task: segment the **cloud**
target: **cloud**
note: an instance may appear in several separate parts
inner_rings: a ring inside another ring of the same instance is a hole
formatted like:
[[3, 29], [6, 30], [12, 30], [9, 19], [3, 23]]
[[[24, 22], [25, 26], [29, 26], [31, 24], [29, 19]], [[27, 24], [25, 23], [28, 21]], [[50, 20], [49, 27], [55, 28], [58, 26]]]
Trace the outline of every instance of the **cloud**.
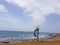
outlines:
[[18, 5], [16, 6], [22, 7], [22, 10], [23, 8], [26, 14], [27, 12], [28, 16], [32, 17], [32, 21], [30, 22], [33, 23], [29, 26], [32, 26], [30, 27], [40, 25], [41, 26], [46, 20], [46, 16], [47, 16], [52, 13], [55, 13], [60, 14], [60, 1], [58, 0], [6, 0], [7, 2], [13, 4], [14, 5]]
[[[0, 4], [0, 30], [12, 30], [10, 31], [14, 30], [17, 30], [22, 29], [23, 25], [22, 27], [22, 23], [20, 19], [14, 17], [13, 14], [9, 13], [8, 9], [7, 9], [4, 5]], [[20, 27], [20, 25], [21, 25], [21, 26]]]
[[[0, 29], [5, 30], [17, 30], [21, 29], [21, 25], [20, 27], [21, 23], [19, 23], [20, 20], [14, 17], [9, 15], [10, 16], [1, 16], [0, 19]], [[6, 13], [6, 15], [7, 15], [7, 14]]]
[[6, 9], [1, 3], [0, 6], [0, 12], [8, 12], [8, 10], [6, 10]]

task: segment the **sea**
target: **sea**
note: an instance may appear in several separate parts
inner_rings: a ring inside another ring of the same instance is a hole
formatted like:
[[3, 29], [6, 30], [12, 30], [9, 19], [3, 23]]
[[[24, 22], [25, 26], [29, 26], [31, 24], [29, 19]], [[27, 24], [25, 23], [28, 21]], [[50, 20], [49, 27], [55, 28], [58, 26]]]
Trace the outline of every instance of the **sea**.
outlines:
[[[0, 31], [0, 42], [15, 42], [20, 41], [33, 40], [37, 38], [38, 37], [34, 37], [34, 32], [30, 32], [18, 31]], [[53, 37], [48, 35], [52, 33], [42, 32], [40, 32], [39, 35], [39, 39], [47, 39]]]

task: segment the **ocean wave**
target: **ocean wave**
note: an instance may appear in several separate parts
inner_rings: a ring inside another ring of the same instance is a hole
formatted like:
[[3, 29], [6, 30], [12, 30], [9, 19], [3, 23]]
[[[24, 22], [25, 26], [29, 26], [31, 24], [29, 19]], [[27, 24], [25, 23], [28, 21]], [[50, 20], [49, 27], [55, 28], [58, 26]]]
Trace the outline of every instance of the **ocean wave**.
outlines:
[[[0, 37], [0, 42], [5, 42], [3, 41], [12, 42], [18, 41], [29, 40], [35, 39], [37, 38], [33, 36], [23, 37], [25, 36], [21, 37], [2, 37], [4, 38]], [[48, 39], [53, 37], [49, 35], [48, 35], [41, 35], [40, 34], [39, 39]]]

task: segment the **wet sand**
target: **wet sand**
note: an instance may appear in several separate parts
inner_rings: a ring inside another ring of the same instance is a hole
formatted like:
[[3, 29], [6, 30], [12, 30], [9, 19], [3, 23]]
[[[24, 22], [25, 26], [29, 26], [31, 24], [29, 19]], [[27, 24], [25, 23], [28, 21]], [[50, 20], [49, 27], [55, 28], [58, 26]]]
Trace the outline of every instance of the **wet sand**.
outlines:
[[0, 45], [60, 45], [60, 34], [56, 34], [55, 36], [57, 36], [53, 39], [43, 40], [38, 41], [32, 40], [34, 41], [25, 41], [12, 43], [0, 43]]

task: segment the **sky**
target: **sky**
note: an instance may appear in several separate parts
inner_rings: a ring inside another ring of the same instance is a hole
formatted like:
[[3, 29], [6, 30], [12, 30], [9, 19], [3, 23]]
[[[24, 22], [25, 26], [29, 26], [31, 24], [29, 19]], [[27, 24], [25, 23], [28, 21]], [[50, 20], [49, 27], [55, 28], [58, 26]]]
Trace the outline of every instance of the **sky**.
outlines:
[[1, 0], [0, 3], [0, 30], [14, 31], [34, 31], [34, 29], [38, 26], [39, 26], [40, 32], [53, 32], [60, 33], [60, 0]]

